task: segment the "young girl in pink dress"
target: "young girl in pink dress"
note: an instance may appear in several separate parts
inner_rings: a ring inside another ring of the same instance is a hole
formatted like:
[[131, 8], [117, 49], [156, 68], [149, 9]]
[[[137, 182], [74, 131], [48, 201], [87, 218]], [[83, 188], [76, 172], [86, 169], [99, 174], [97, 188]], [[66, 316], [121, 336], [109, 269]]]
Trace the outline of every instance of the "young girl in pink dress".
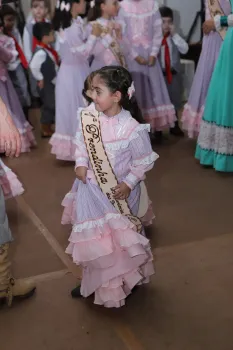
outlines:
[[[0, 95], [3, 101], [6, 105], [9, 111], [12, 116], [14, 123], [20, 133], [22, 145], [21, 152], [29, 152], [32, 146], [37, 145], [32, 131], [32, 128], [26, 119], [23, 111], [17, 94], [14, 88], [10, 78], [8, 74], [7, 68], [7, 64], [8, 64], [16, 60], [18, 53], [16, 50], [15, 45], [13, 39], [5, 35], [0, 32]], [[0, 149], [0, 153], [4, 151], [3, 149]]]
[[[92, 82], [92, 98], [94, 103], [81, 112], [80, 125], [76, 137], [76, 172], [77, 178], [70, 193], [66, 196], [63, 202], [65, 208], [62, 221], [63, 224], [72, 223], [73, 227], [67, 252], [72, 255], [73, 261], [83, 268], [82, 284], [71, 292], [73, 297], [87, 297], [95, 293], [95, 304], [102, 305], [106, 307], [122, 307], [125, 303], [125, 299], [136, 285], [147, 283], [154, 272], [152, 261], [153, 260], [149, 242], [145, 237], [144, 230], [142, 224], [151, 222], [154, 216], [148, 197], [142, 195], [145, 190], [144, 181], [146, 172], [152, 169], [155, 161], [159, 157], [152, 150], [148, 132], [148, 125], [137, 123], [138, 110], [136, 101], [133, 95], [134, 91], [132, 79], [130, 73], [122, 67], [112, 66], [102, 68], [96, 72]], [[98, 121], [98, 127], [91, 125], [84, 126], [89, 117], [93, 120]], [[142, 198], [146, 205], [141, 213]], [[93, 134], [91, 138], [86, 137], [86, 131]], [[109, 186], [109, 191], [105, 192], [106, 188], [102, 186]], [[128, 210], [122, 209], [124, 205], [128, 206]], [[107, 161], [102, 161], [102, 157], [107, 157]], [[109, 179], [113, 173], [114, 181]], [[93, 142], [97, 137], [96, 147]]]
[[80, 107], [84, 107], [82, 92], [84, 82], [90, 71], [88, 59], [92, 50], [96, 43], [97, 37], [101, 33], [97, 26], [93, 26], [92, 33], [87, 40], [87, 35], [82, 18], [78, 17], [86, 12], [86, 0], [66, 0], [64, 1], [58, 1], [53, 22], [54, 28], [57, 32], [57, 41], [56, 50], [60, 53], [61, 63], [57, 77], [55, 94], [56, 98], [56, 127], [55, 132], [50, 141], [52, 148], [51, 152], [56, 155], [56, 159], [74, 161], [74, 153], [75, 147], [73, 142], [77, 128], [77, 111]]
[[88, 14], [88, 18], [91, 27], [92, 23], [97, 23], [102, 27], [102, 32], [101, 36], [97, 41], [92, 53], [93, 55], [93, 59], [91, 67], [91, 70], [94, 71], [108, 65], [120, 65], [126, 68], [126, 57], [131, 60], [137, 59], [138, 53], [131, 48], [130, 43], [124, 35], [123, 26], [119, 23], [117, 23], [114, 19], [118, 14], [120, 8], [118, 1], [114, 0], [96, 0], [91, 2], [91, 7]]
[[140, 60], [128, 60], [128, 65], [129, 69], [132, 74], [135, 83], [137, 99], [142, 110], [143, 116], [150, 124], [153, 131], [161, 131], [168, 127], [173, 127], [176, 120], [176, 115], [174, 107], [170, 100], [158, 58], [163, 38], [162, 29], [162, 22], [159, 10], [159, 4], [154, 0], [124, 0], [120, 3], [121, 9], [118, 16], [120, 21], [122, 20], [126, 23], [125, 34], [134, 49], [140, 58]]

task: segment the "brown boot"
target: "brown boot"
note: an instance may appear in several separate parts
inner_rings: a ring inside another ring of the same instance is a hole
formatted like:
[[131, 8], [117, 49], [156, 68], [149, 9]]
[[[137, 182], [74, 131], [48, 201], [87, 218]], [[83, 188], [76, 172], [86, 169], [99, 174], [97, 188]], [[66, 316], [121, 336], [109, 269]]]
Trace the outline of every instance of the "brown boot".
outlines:
[[8, 258], [9, 244], [5, 244], [0, 246], [0, 300], [3, 300], [7, 302], [8, 306], [11, 306], [13, 299], [24, 299], [29, 297], [33, 295], [37, 287], [30, 281], [26, 279], [18, 280], [14, 279], [11, 274], [10, 269], [11, 264]]
[[54, 133], [52, 129], [52, 125], [48, 124], [41, 124], [41, 137], [44, 138], [50, 138], [53, 134]]

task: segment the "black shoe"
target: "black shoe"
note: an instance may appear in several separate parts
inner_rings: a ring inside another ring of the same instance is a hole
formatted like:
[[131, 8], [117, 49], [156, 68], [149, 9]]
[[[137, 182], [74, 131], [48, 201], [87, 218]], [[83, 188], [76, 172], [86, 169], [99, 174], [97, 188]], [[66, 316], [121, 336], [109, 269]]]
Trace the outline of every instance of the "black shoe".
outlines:
[[78, 286], [72, 290], [71, 293], [72, 298], [81, 298], [82, 297], [81, 292], [81, 286]]
[[156, 131], [155, 133], [154, 131], [153, 138], [153, 144], [158, 144], [156, 145], [161, 144], [162, 144], [163, 140], [163, 135], [162, 131]]
[[174, 128], [170, 128], [170, 134], [172, 134], [174, 136], [180, 137], [184, 137], [184, 133], [180, 128], [178, 122], [178, 120], [175, 124], [175, 127]]

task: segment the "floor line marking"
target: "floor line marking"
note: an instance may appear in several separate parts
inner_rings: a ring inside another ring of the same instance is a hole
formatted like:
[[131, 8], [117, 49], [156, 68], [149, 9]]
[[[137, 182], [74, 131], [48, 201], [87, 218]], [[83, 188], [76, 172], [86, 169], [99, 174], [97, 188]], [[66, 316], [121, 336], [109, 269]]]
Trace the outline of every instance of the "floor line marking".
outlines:
[[20, 208], [26, 215], [31, 221], [38, 230], [44, 237], [60, 259], [63, 263], [72, 273], [76, 278], [81, 279], [81, 274], [82, 276], [81, 270], [79, 267], [72, 262], [59, 243], [54, 237], [52, 234], [42, 222], [25, 200], [22, 196], [16, 198], [16, 200]]
[[[55, 271], [38, 275], [32, 276], [25, 278], [26, 279], [24, 280], [30, 281], [34, 283], [37, 283], [49, 281], [62, 278], [67, 275], [69, 274], [73, 274], [67, 269], [62, 270], [56, 271]], [[24, 278], [22, 279], [23, 281], [24, 279]]]

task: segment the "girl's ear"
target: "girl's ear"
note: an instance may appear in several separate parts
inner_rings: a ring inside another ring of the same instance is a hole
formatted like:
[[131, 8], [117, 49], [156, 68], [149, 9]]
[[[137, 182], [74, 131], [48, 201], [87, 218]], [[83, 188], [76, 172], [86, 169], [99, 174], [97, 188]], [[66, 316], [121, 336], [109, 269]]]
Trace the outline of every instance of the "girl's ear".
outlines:
[[116, 103], [119, 103], [121, 101], [122, 95], [120, 91], [116, 91], [113, 95], [115, 104]]

